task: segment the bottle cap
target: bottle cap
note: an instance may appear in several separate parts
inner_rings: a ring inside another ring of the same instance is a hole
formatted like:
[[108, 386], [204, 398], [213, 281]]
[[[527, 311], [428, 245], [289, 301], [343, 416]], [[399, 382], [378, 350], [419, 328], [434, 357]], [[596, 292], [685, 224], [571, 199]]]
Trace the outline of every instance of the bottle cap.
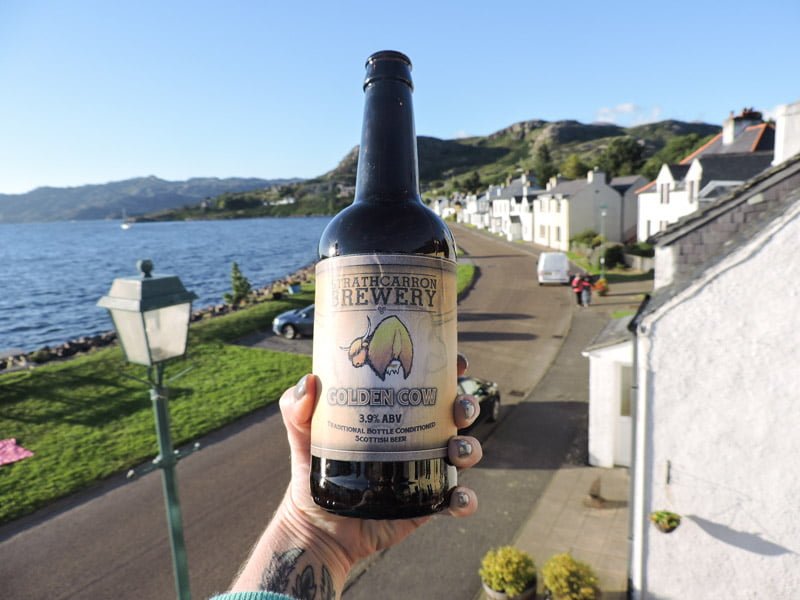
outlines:
[[364, 89], [377, 80], [382, 79], [392, 79], [401, 81], [407, 84], [413, 91], [413, 84], [411, 76], [411, 71], [412, 67], [410, 59], [404, 54], [400, 52], [387, 50], [374, 53], [367, 58], [366, 65], [366, 75], [364, 83]]

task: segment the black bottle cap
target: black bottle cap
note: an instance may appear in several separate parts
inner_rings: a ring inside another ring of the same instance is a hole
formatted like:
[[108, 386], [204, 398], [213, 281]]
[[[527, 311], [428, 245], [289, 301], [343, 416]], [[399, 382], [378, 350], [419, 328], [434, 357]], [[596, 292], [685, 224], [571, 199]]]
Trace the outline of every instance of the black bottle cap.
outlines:
[[388, 50], [384, 50], [375, 53], [369, 56], [366, 62], [366, 75], [363, 88], [365, 89], [376, 80], [383, 79], [392, 79], [401, 81], [405, 83], [413, 90], [413, 85], [411, 75], [411, 71], [412, 67], [410, 59], [404, 54], [400, 52]]

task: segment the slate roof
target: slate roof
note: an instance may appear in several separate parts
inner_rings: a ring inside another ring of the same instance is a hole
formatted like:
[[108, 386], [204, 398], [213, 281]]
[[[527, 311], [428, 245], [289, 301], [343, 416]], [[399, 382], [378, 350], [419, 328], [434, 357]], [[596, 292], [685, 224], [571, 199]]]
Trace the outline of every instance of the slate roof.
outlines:
[[573, 195], [585, 188], [588, 184], [587, 180], [583, 179], [578, 180], [567, 180], [561, 181], [554, 187], [549, 190], [546, 190], [546, 193], [552, 195], [559, 195], [568, 196]]
[[680, 161], [683, 164], [690, 164], [694, 158], [715, 154], [734, 154], [767, 151], [773, 151], [775, 138], [774, 126], [768, 122], [749, 126], [739, 133], [729, 145], [722, 145], [723, 136], [721, 132], [700, 148]]
[[609, 185], [623, 196], [628, 191], [630, 187], [636, 184], [642, 177], [638, 175], [628, 175], [630, 176], [615, 177], [611, 179]]
[[749, 179], [770, 166], [773, 156], [771, 151], [764, 152], [733, 154], [714, 154], [702, 156], [698, 159], [702, 168], [701, 188], [711, 181], [744, 181]]
[[583, 351], [589, 352], [616, 345], [628, 341], [632, 339], [632, 335], [628, 328], [628, 325], [633, 317], [632, 315], [621, 318], [611, 319]]
[[743, 245], [768, 224], [781, 215], [791, 206], [800, 202], [800, 153], [779, 165], [760, 173], [732, 191], [699, 210], [686, 216], [654, 236], [655, 243], [660, 247], [679, 244], [679, 255], [690, 249], [686, 245], [688, 241], [701, 239], [705, 251], [702, 262], [682, 269], [676, 268], [675, 277], [672, 283], [655, 291], [645, 313], [652, 313], [673, 297], [691, 285], [705, 271], [722, 260]]

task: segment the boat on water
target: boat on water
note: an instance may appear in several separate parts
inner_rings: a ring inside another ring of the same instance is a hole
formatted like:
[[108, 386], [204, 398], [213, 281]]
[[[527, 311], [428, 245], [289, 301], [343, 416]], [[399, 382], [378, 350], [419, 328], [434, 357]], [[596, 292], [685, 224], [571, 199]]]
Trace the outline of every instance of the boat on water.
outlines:
[[131, 219], [127, 217], [126, 211], [123, 207], [122, 216], [122, 222], [120, 225], [121, 229], [125, 230], [130, 229], [133, 223]]

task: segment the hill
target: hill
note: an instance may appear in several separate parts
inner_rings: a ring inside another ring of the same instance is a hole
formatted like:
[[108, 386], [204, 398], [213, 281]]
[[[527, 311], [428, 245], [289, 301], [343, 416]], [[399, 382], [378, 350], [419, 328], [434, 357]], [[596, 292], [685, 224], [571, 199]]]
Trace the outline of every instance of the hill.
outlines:
[[65, 188], [43, 187], [24, 194], [0, 194], [0, 222], [17, 222], [104, 219], [121, 218], [124, 211], [129, 217], [198, 203], [204, 199], [216, 197], [223, 193], [242, 192], [298, 181], [293, 179], [268, 180], [252, 178], [193, 178], [186, 181], [167, 181], [151, 176], [109, 183]]
[[[719, 127], [702, 123], [689, 123], [670, 120], [627, 128], [607, 123], [584, 124], [571, 120], [553, 122], [530, 120], [516, 123], [489, 135], [450, 140], [418, 136], [418, 149], [421, 191], [427, 199], [456, 191], [478, 191], [492, 184], [498, 184], [524, 170], [536, 175], [541, 172], [537, 159], [543, 149], [547, 149], [552, 174], [565, 167], [565, 161], [586, 169], [599, 164], [610, 176], [640, 173], [650, 176], [660, 168], [660, 159], [673, 160], [670, 152], [692, 149], [720, 131]], [[147, 220], [333, 214], [351, 202], [356, 178], [358, 146], [346, 154], [334, 169], [314, 179], [256, 191], [224, 195], [202, 205], [148, 216]]]

